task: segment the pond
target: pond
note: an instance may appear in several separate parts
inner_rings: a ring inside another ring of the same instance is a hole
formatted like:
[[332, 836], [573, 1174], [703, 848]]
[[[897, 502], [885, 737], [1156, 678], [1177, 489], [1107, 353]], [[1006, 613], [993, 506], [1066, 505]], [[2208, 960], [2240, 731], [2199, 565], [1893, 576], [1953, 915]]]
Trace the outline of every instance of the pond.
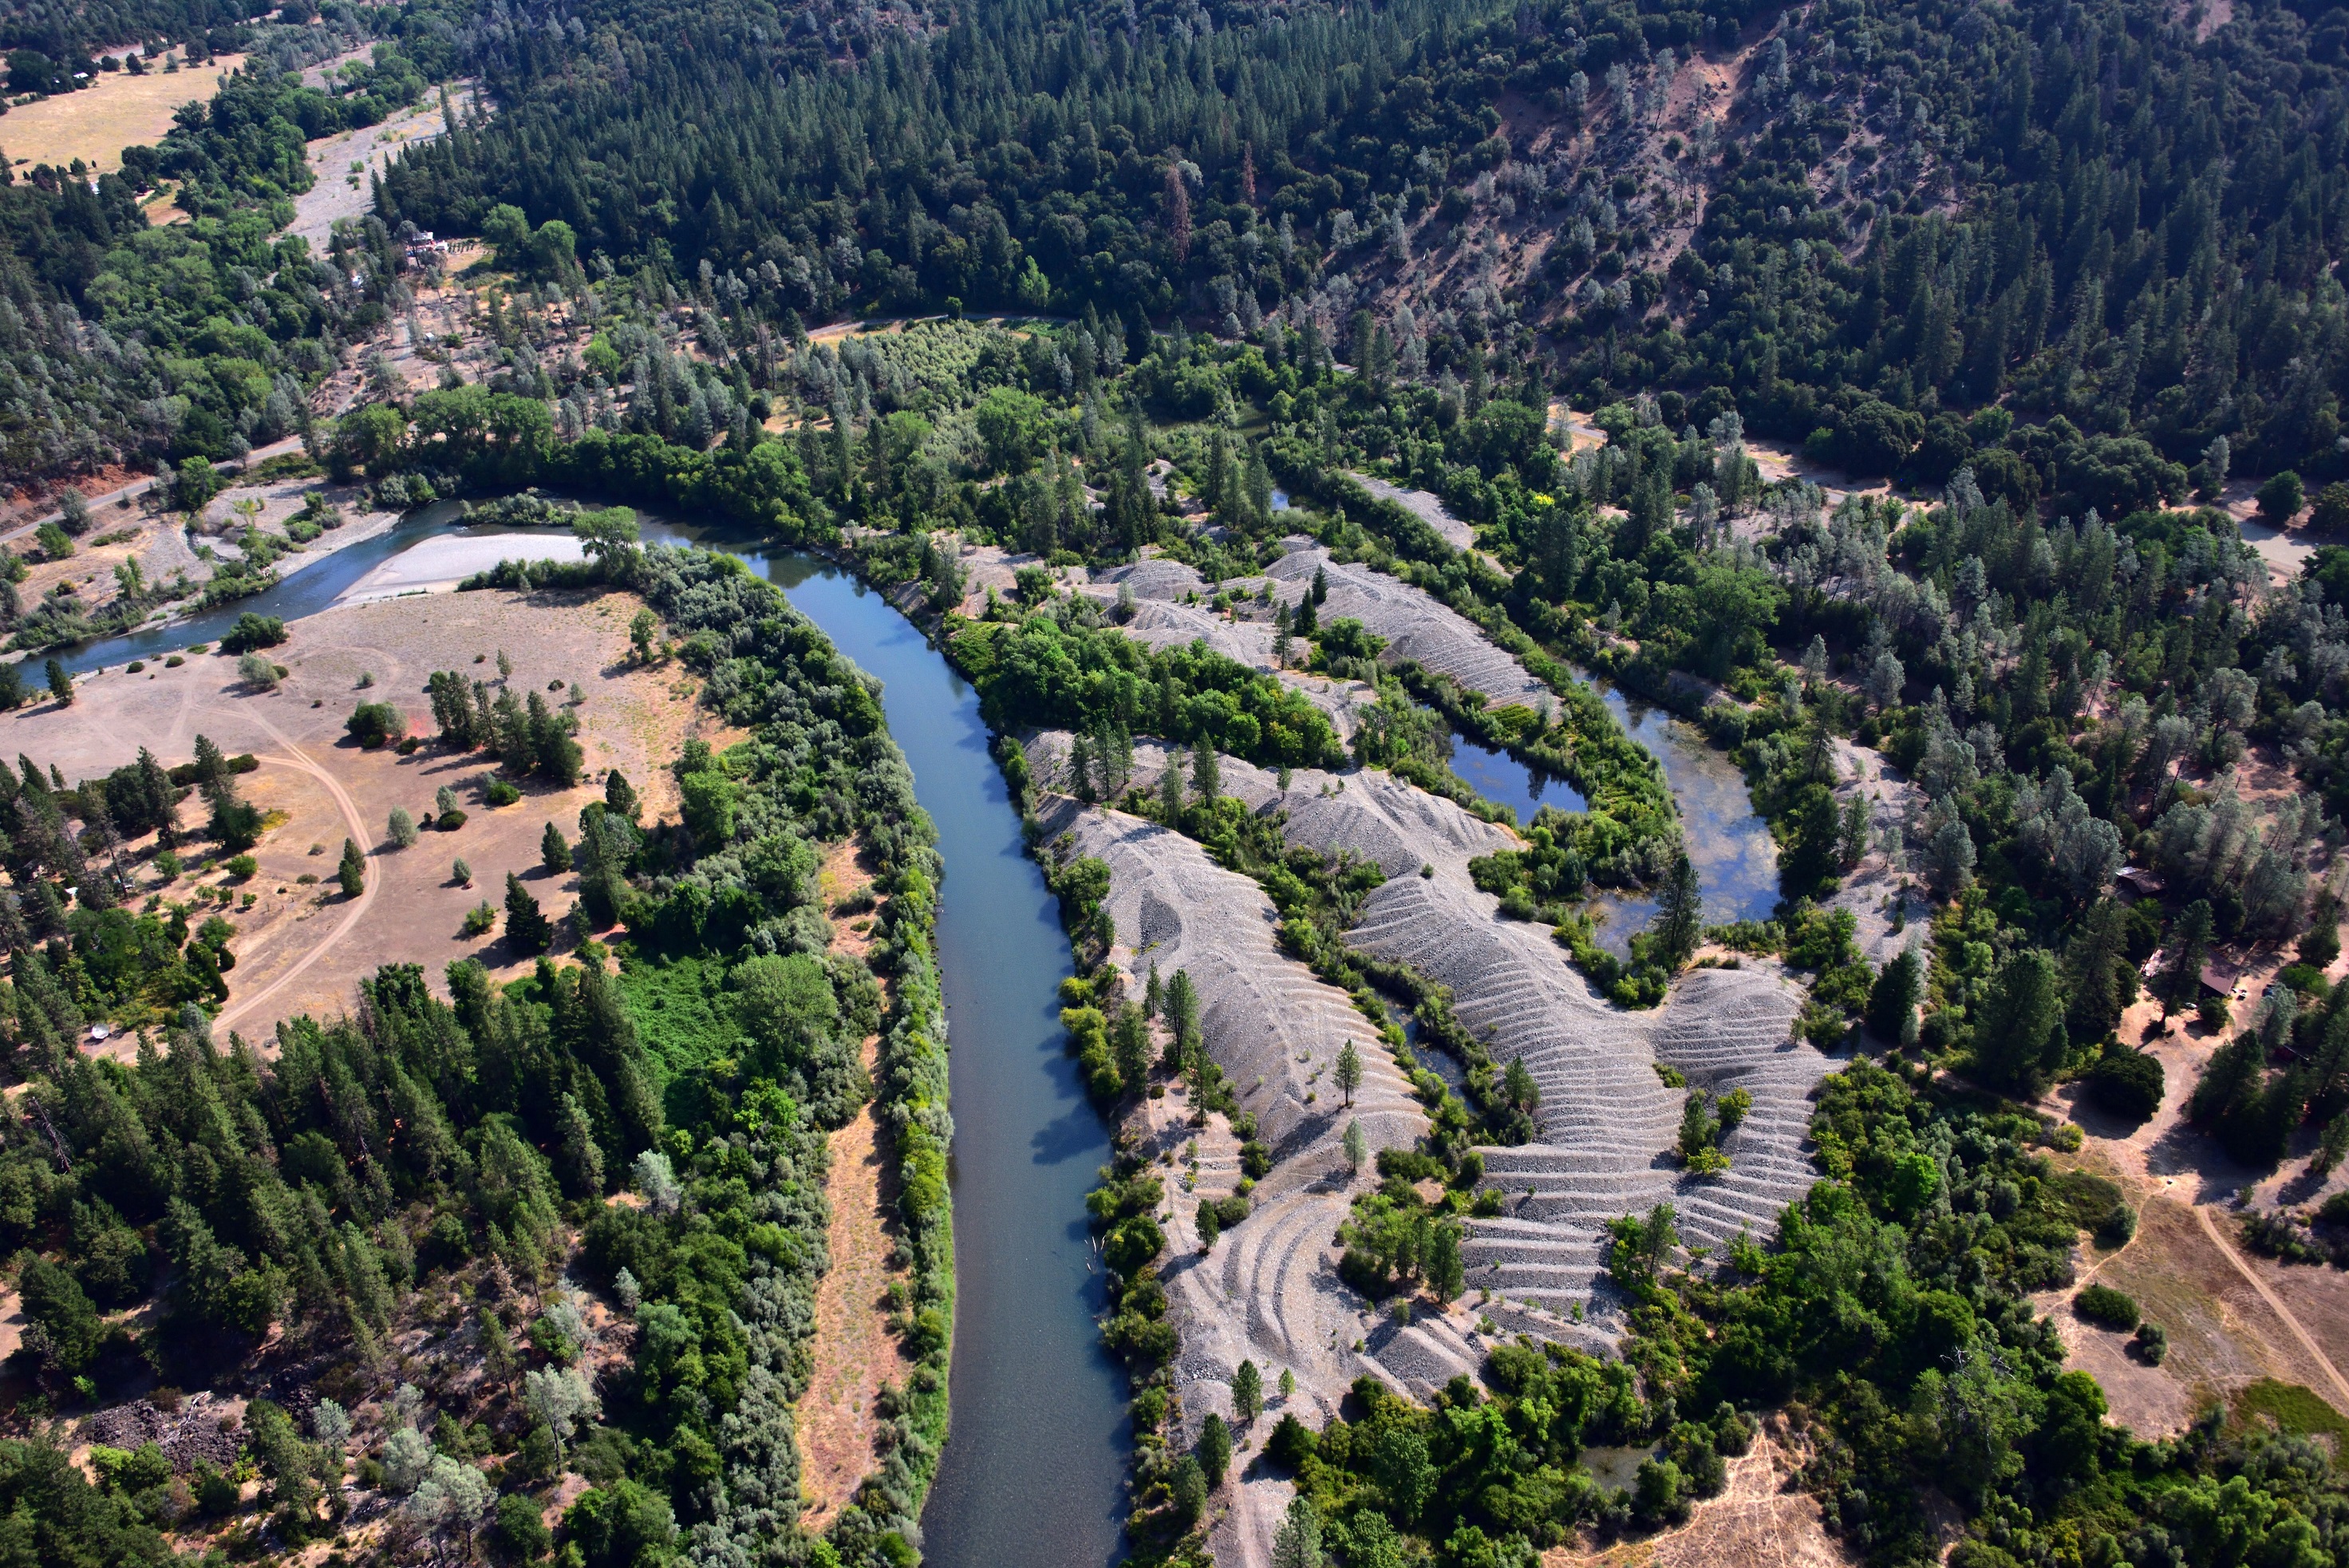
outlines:
[[[1682, 821], [1684, 840], [1699, 878], [1706, 924], [1769, 919], [1780, 895], [1775, 846], [1766, 822], [1754, 812], [1744, 779], [1733, 761], [1709, 744], [1697, 727], [1661, 709], [1629, 697], [1605, 678], [1586, 676], [1626, 731], [1658, 757]], [[1543, 804], [1568, 812], [1588, 809], [1585, 798], [1569, 784], [1544, 774], [1508, 753], [1493, 750], [1456, 732], [1453, 736], [1452, 769], [1485, 800], [1516, 809], [1520, 824], [1528, 824]], [[1656, 908], [1652, 895], [1608, 895], [1594, 902], [1600, 944], [1620, 957], [1628, 952], [1630, 937], [1646, 927]]]

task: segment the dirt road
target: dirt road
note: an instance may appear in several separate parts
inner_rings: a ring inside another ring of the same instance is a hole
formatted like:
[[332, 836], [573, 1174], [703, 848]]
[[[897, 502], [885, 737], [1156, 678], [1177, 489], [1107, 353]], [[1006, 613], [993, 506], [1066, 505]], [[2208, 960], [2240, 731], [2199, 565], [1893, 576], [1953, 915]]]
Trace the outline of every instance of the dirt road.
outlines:
[[347, 904], [342, 919], [334, 929], [265, 987], [231, 1002], [215, 1019], [215, 1027], [224, 1029], [273, 997], [335, 948], [360, 922], [376, 898], [380, 883], [380, 866], [369, 845], [372, 836], [353, 798], [340, 782], [313, 760], [264, 717], [248, 709], [240, 712], [274, 737], [286, 754], [263, 754], [259, 760], [265, 765], [285, 766], [305, 774], [321, 784], [334, 799], [354, 842], [361, 846], [367, 868], [363, 891]]

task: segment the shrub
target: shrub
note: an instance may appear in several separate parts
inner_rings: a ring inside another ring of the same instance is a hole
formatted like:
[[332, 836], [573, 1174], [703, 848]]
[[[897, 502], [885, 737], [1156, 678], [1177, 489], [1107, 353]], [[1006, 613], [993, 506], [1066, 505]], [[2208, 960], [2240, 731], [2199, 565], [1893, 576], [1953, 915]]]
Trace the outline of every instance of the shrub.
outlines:
[[264, 691], [273, 691], [276, 689], [279, 678], [277, 668], [268, 659], [258, 654], [248, 653], [239, 658], [238, 668], [240, 679], [247, 684]]
[[151, 865], [155, 872], [167, 883], [177, 878], [181, 870], [181, 865], [176, 854], [171, 849], [159, 849], [152, 858]]
[[515, 804], [522, 799], [522, 793], [516, 786], [503, 780], [492, 780], [487, 786], [485, 794], [487, 803], [493, 808]]
[[282, 618], [247, 612], [241, 615], [229, 631], [221, 639], [220, 649], [222, 653], [243, 654], [282, 644], [288, 639]]
[[465, 915], [462, 927], [465, 936], [475, 937], [486, 934], [495, 926], [496, 912], [493, 907], [485, 899]]
[[404, 719], [398, 710], [389, 703], [359, 703], [347, 722], [347, 731], [364, 749], [374, 749], [401, 739], [404, 733]]
[[2136, 1123], [2142, 1123], [2158, 1111], [2164, 1096], [2167, 1077], [2161, 1062], [2151, 1054], [2109, 1044], [2089, 1075], [2090, 1094], [2099, 1106]]
[[388, 820], [388, 836], [394, 845], [402, 848], [410, 847], [418, 841], [419, 832], [414, 820], [405, 809], [395, 807], [390, 810]]
[[436, 826], [441, 831], [454, 831], [463, 826], [469, 818], [464, 810], [452, 808], [440, 814], [436, 820]]
[[544, 1557], [553, 1547], [552, 1534], [543, 1521], [538, 1503], [530, 1497], [511, 1494], [499, 1500], [493, 1526], [490, 1533], [490, 1544], [494, 1556], [508, 1563], [527, 1563]]
[[2149, 1365], [2159, 1366], [2167, 1356], [2167, 1333], [2160, 1325], [2148, 1322], [2140, 1324], [2134, 1334], [2131, 1343], [2131, 1349]]
[[2098, 1284], [2092, 1284], [2080, 1291], [2074, 1303], [2075, 1313], [2084, 1320], [2122, 1332], [2136, 1330], [2141, 1320], [2140, 1309], [2133, 1298], [2116, 1289]]
[[248, 879], [257, 873], [257, 862], [254, 857], [248, 854], [240, 854], [230, 858], [226, 863], [225, 868], [232, 877], [239, 880]]

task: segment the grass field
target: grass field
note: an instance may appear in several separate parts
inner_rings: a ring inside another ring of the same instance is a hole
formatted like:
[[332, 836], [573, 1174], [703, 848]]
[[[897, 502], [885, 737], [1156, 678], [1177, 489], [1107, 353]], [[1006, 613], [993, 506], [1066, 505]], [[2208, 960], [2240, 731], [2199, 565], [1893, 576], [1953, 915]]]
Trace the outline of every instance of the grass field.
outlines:
[[2333, 1439], [2336, 1454], [2349, 1454], [2349, 1420], [2311, 1389], [2271, 1378], [2261, 1380], [2236, 1391], [2231, 1402], [2236, 1425], [2248, 1428], [2257, 1417], [2267, 1417], [2281, 1431], [2303, 1436], [2329, 1436]]
[[78, 156], [100, 173], [119, 171], [124, 146], [156, 143], [171, 126], [174, 110], [185, 101], [209, 99], [218, 89], [218, 77], [241, 66], [243, 56], [222, 55], [206, 67], [166, 74], [158, 67], [138, 77], [120, 72], [103, 74], [96, 87], [10, 109], [0, 120], [0, 146], [13, 163], [67, 166]]

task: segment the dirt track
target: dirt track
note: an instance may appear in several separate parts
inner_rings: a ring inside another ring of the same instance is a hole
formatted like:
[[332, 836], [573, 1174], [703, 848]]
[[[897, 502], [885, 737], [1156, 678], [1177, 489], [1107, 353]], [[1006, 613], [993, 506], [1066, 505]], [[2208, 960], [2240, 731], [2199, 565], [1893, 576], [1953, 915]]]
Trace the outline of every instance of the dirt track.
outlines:
[[[143, 745], [167, 764], [187, 761], [201, 732], [232, 754], [251, 751], [263, 765], [239, 781], [244, 795], [275, 821], [254, 852], [259, 870], [242, 883], [197, 866], [211, 845], [201, 837], [181, 852], [191, 869], [168, 884], [153, 874], [145, 844], [132, 846], [139, 895], [186, 900], [199, 883], [228, 887], [237, 959], [221, 1023], [252, 1039], [268, 1041], [279, 1021], [305, 1012], [327, 1017], [350, 1006], [356, 981], [386, 963], [418, 963], [437, 985], [451, 961], [476, 958], [502, 980], [526, 971], [533, 961], [496, 936], [466, 938], [459, 929], [466, 909], [485, 899], [498, 905], [507, 872], [518, 873], [551, 919], [568, 914], [574, 882], [541, 866], [538, 840], [549, 820], [573, 835], [580, 806], [601, 796], [605, 771], [616, 767], [638, 788], [649, 821], [675, 806], [667, 764], [694, 725], [724, 744], [690, 700], [698, 685], [675, 665], [644, 668], [627, 662], [626, 624], [639, 601], [623, 595], [471, 593], [342, 607], [296, 622], [274, 658], [292, 671], [272, 693], [241, 684], [230, 659], [192, 655], [181, 669], [112, 670], [82, 680], [70, 708], [48, 703], [0, 717], [0, 754], [21, 751], [79, 781], [133, 761]], [[411, 732], [432, 733], [422, 689], [431, 670], [448, 669], [496, 684], [499, 649], [513, 657], [512, 690], [567, 703], [569, 682], [579, 682], [586, 776], [572, 790], [524, 780], [521, 803], [491, 808], [482, 795], [495, 761], [428, 743], [409, 756], [360, 749], [343, 731], [357, 702], [381, 700], [400, 708]], [[442, 785], [454, 790], [469, 820], [455, 831], [425, 830], [412, 848], [390, 845], [385, 825], [395, 805], [424, 823]], [[335, 885], [336, 853], [347, 836], [367, 859], [365, 891], [347, 900]], [[182, 828], [200, 833], [203, 810], [194, 802], [181, 810]], [[470, 886], [450, 875], [458, 857], [471, 863]]]

